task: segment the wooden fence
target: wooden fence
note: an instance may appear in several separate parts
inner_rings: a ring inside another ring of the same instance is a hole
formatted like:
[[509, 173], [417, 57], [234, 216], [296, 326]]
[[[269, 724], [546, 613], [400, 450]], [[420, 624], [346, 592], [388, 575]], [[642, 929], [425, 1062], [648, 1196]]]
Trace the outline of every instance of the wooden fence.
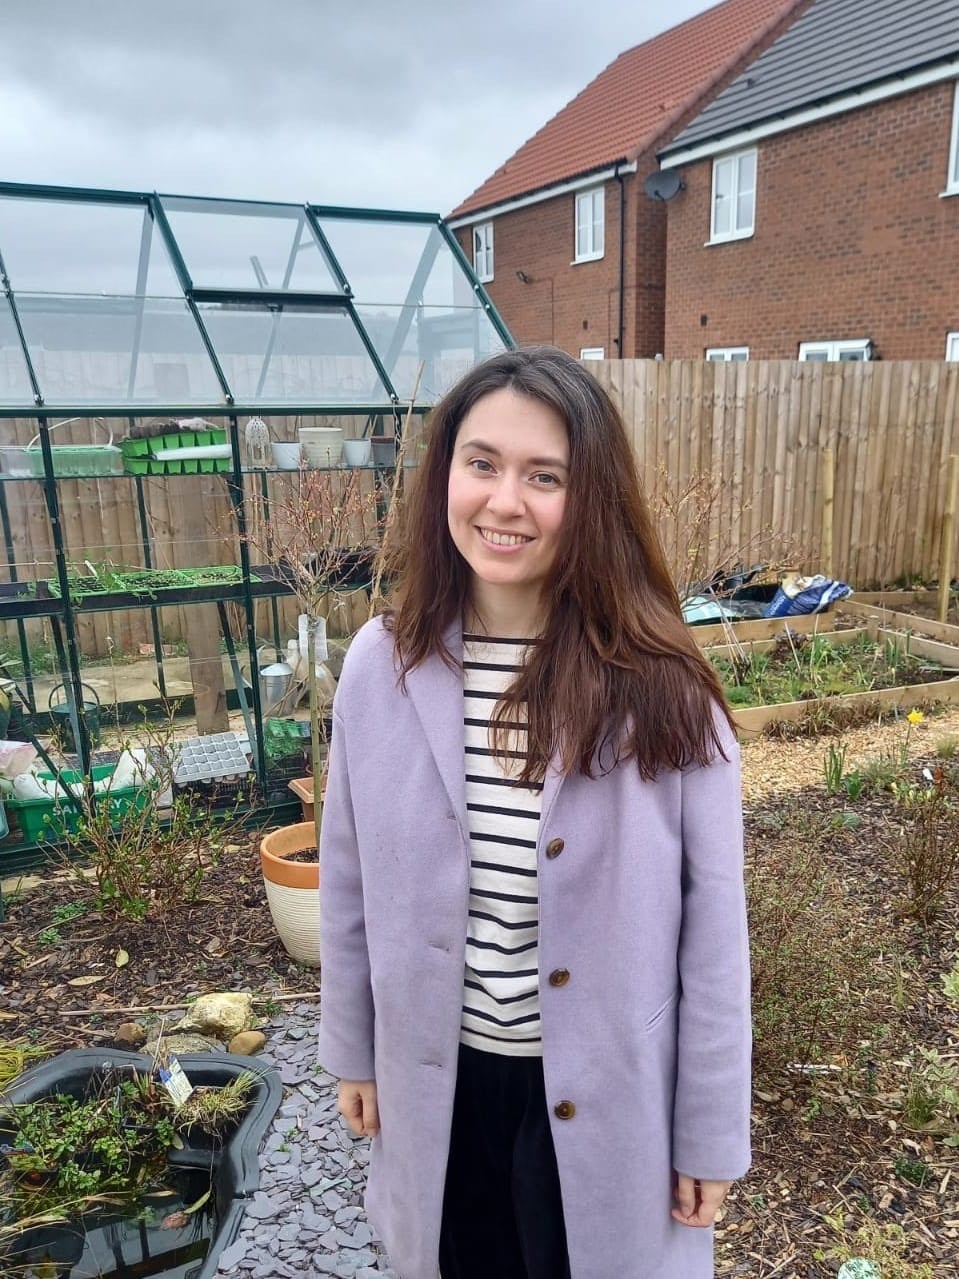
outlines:
[[[822, 459], [826, 449], [835, 454], [834, 530], [832, 564], [834, 575], [862, 589], [916, 576], [928, 579], [937, 575], [948, 456], [959, 451], [959, 362], [718, 362], [678, 361], [609, 361], [590, 366], [622, 410], [653, 502], [662, 506], [665, 492], [682, 493], [697, 475], [711, 476], [718, 494], [710, 535], [717, 552], [765, 550], [783, 554], [804, 572], [820, 571], [829, 556], [822, 544]], [[678, 531], [664, 528], [667, 544]]]
[[[704, 546], [698, 530], [698, 563], [717, 568], [731, 558], [783, 560], [812, 573], [828, 563], [822, 540], [822, 459], [827, 449], [835, 456], [833, 574], [859, 588], [937, 575], [948, 457], [959, 450], [959, 362], [713, 362], [683, 361], [602, 361], [589, 366], [621, 408], [674, 565], [691, 558], [689, 522], [703, 519], [703, 493], [709, 497]], [[220, 477], [186, 476], [146, 480], [147, 512], [158, 567], [197, 563], [187, 549], [196, 542], [200, 520], [206, 539], [221, 550], [206, 562], [236, 563], [236, 545], [225, 488]], [[77, 480], [60, 484], [66, 539], [73, 561], [143, 563], [132, 482]], [[54, 576], [50, 530], [39, 484], [5, 484], [19, 578]], [[86, 653], [107, 653], [107, 635], [122, 653], [149, 640], [148, 613], [86, 614], [81, 623], [81, 644]], [[36, 429], [32, 421], [0, 422], [0, 443], [26, 442]], [[179, 610], [167, 609], [163, 619], [165, 638], [176, 640], [185, 633]], [[56, 436], [64, 442], [89, 442], [89, 424], [75, 423]], [[295, 419], [271, 419], [274, 438], [295, 438]], [[363, 427], [362, 419], [345, 419], [349, 434]], [[112, 423], [118, 437], [127, 429], [125, 419]], [[10, 565], [0, 563], [0, 580], [10, 579]]]

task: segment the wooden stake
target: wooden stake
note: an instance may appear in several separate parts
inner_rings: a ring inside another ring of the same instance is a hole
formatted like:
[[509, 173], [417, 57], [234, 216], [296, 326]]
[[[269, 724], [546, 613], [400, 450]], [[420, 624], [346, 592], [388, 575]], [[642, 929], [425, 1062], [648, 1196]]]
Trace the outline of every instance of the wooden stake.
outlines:
[[957, 482], [959, 482], [959, 455], [951, 454], [948, 460], [946, 503], [942, 524], [940, 551], [938, 621], [943, 624], [947, 619], [952, 571], [955, 518], [957, 498]]
[[822, 456], [822, 480], [823, 500], [822, 523], [822, 572], [831, 579], [834, 575], [834, 558], [833, 535], [835, 462], [835, 455], [833, 449], [825, 449]]

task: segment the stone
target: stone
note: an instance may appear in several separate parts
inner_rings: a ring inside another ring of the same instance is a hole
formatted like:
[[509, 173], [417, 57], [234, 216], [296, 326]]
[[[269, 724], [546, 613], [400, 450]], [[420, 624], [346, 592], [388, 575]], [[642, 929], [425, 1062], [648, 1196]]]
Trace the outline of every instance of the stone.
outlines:
[[247, 1255], [247, 1242], [241, 1239], [230, 1245], [222, 1251], [218, 1259], [218, 1270], [227, 1272], [232, 1271]]
[[263, 1032], [256, 1030], [246, 1030], [240, 1032], [231, 1038], [228, 1045], [228, 1052], [236, 1055], [251, 1056], [260, 1051], [266, 1045], [267, 1037]]
[[253, 1008], [253, 996], [247, 992], [216, 992], [201, 995], [187, 1011], [177, 1026], [178, 1031], [195, 1031], [212, 1036], [227, 1042], [243, 1031], [251, 1029], [256, 1020]]
[[[165, 1051], [176, 1054], [183, 1054], [213, 1052], [222, 1051], [223, 1045], [216, 1040], [204, 1035], [190, 1032], [186, 1033], [173, 1032], [162, 1036], [162, 1047]], [[144, 1047], [143, 1051], [148, 1055], [155, 1055], [160, 1045], [160, 1039], [150, 1039]]]
[[114, 1036], [116, 1044], [125, 1049], [136, 1051], [146, 1043], [148, 1037], [146, 1031], [139, 1023], [131, 1021], [121, 1023], [117, 1028]]

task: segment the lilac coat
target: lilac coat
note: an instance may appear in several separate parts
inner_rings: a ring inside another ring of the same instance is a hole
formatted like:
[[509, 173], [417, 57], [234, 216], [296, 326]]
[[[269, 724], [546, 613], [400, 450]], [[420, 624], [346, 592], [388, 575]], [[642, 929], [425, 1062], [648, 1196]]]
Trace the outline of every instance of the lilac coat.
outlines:
[[[736, 1179], [749, 1167], [749, 976], [743, 879], [738, 747], [724, 726], [725, 759], [644, 783], [633, 765], [593, 780], [549, 771], [544, 785], [538, 845], [543, 1066], [564, 1206], [572, 1279], [712, 1279], [712, 1230], [683, 1227], [670, 1219], [672, 1168], [703, 1179]], [[467, 926], [469, 874], [461, 676], [434, 657], [408, 675], [405, 695], [398, 687], [391, 639], [378, 619], [363, 627], [350, 648], [336, 695], [329, 778], [321, 837], [322, 1065], [340, 1078], [377, 1081], [382, 1134], [372, 1142], [366, 1209], [402, 1279], [436, 1279], [439, 1231], [456, 1070]], [[551, 1112], [561, 1099], [574, 1102], [575, 1115], [563, 1121]], [[544, 978], [561, 966], [572, 976], [556, 988]], [[459, 629], [447, 636], [453, 654], [463, 651]]]

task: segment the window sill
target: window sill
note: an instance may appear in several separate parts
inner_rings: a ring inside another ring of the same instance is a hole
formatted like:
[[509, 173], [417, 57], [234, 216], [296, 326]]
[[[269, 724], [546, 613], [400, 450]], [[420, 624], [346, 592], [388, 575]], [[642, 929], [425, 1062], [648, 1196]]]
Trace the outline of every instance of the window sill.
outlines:
[[485, 275], [477, 275], [477, 281], [482, 284], [487, 284], [494, 281], [494, 275], [483, 276]]
[[959, 186], [950, 187], [939, 193], [939, 198], [942, 199], [959, 196]]
[[712, 238], [704, 243], [704, 247], [712, 247], [717, 245], [726, 244], [749, 239], [754, 238], [754, 229], [746, 232], [741, 232]]
[[574, 266], [585, 263], [601, 260], [605, 257], [605, 252], [601, 252], [593, 254], [575, 258], [571, 261], [570, 265]]

